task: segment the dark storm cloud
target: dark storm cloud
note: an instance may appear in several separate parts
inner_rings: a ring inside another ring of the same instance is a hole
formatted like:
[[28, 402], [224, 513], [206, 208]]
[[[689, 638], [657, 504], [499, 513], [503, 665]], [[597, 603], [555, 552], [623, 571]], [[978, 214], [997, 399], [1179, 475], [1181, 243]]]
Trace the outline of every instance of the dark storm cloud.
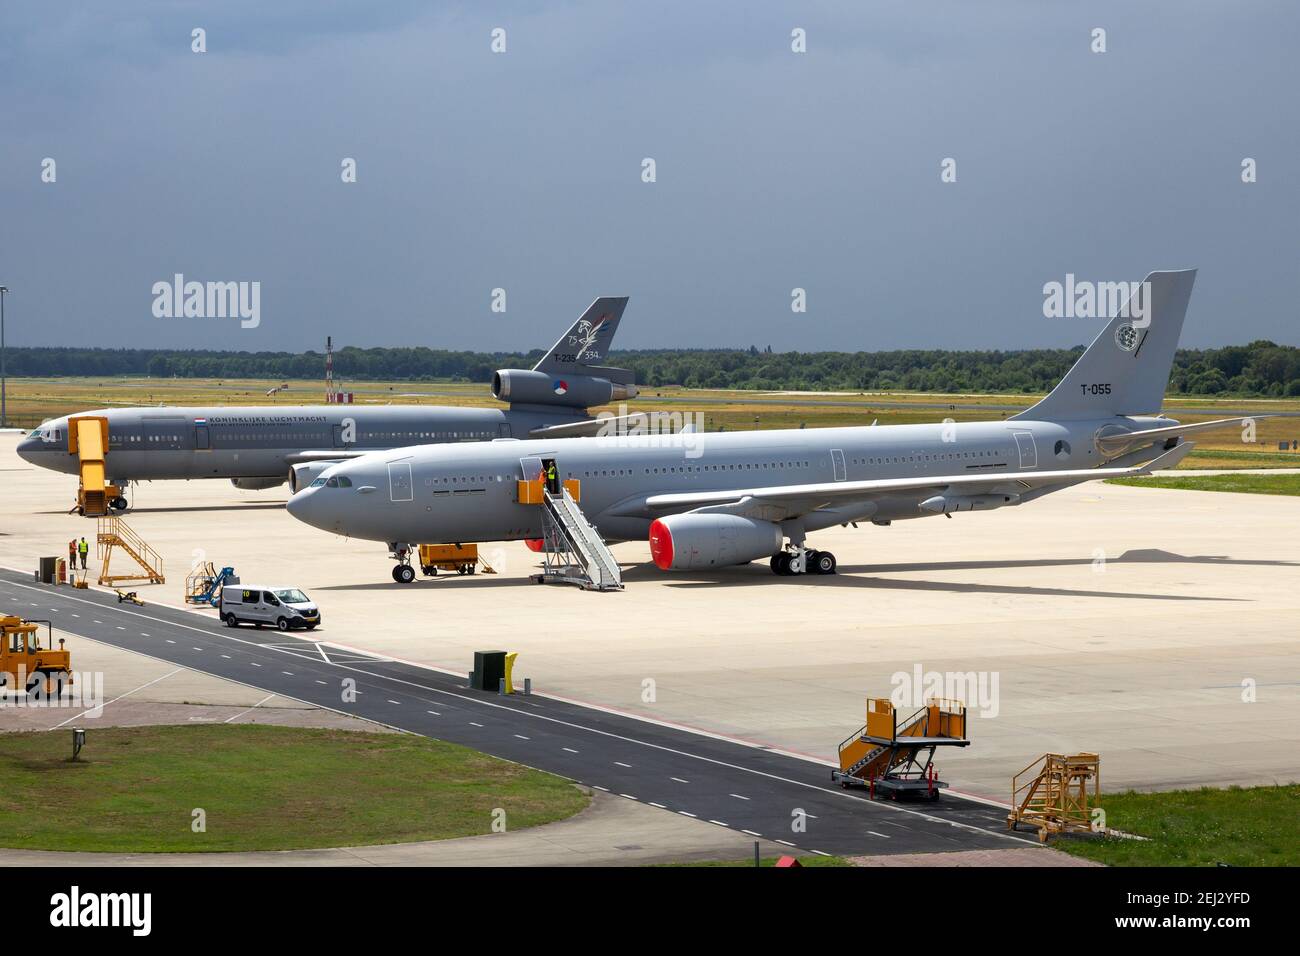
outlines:
[[[1292, 3], [701, 4], [147, 3], [58, 5], [9, 1], [1, 10], [0, 282], [11, 285], [9, 338], [17, 344], [116, 344], [259, 349], [317, 347], [328, 332], [344, 343], [507, 349], [543, 346], [598, 293], [633, 296], [619, 342], [626, 347], [772, 344], [776, 349], [999, 348], [1076, 344], [1091, 338], [1095, 324], [1042, 317], [1042, 283], [1065, 277], [1133, 281], [1152, 268], [1201, 267], [1184, 344], [1298, 339], [1293, 273], [1297, 245], [1293, 39], [1300, 15]], [[150, 288], [180, 272], [190, 280], [261, 281], [261, 325], [244, 331], [232, 320], [154, 318]], [[489, 30], [507, 28], [509, 53], [489, 52]], [[808, 30], [808, 54], [789, 52], [793, 26]], [[1258, 159], [1260, 182], [1241, 184], [1240, 161]], [[1091, 28], [1107, 29], [1108, 53], [1089, 52]], [[342, 158], [358, 160], [359, 183], [340, 183]], [[939, 161], [957, 159], [958, 182], [939, 183]], [[791, 288], [807, 289], [809, 312], [790, 312]], [[58, 161], [58, 183], [39, 182], [42, 158]], [[207, 29], [207, 54], [190, 52], [191, 28]], [[657, 160], [658, 183], [640, 182], [641, 158]], [[508, 312], [489, 311], [492, 288], [507, 289]]]

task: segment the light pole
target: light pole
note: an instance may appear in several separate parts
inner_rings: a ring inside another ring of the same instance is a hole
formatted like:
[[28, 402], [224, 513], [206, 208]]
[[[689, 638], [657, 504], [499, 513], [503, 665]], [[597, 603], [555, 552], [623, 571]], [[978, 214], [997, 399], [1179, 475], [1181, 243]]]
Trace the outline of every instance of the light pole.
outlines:
[[4, 320], [4, 297], [10, 290], [5, 286], [0, 286], [0, 428], [7, 427], [7, 416], [6, 393], [7, 379], [5, 367]]

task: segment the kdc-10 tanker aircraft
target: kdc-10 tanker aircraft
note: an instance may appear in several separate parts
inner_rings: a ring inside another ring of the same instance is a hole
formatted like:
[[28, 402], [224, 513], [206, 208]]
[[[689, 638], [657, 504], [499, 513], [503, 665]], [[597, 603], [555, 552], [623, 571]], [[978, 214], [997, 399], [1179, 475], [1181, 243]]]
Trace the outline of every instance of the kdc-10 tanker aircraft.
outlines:
[[332, 466], [288, 502], [288, 511], [307, 524], [350, 537], [387, 542], [393, 551], [402, 543], [462, 543], [541, 538], [543, 509], [519, 502], [517, 479], [534, 479], [542, 462], [554, 462], [561, 478], [579, 478], [582, 513], [606, 540], [648, 539], [654, 562], [663, 570], [709, 569], [767, 558], [776, 574], [834, 573], [835, 555], [807, 547], [807, 535], [830, 526], [861, 522], [884, 525], [900, 520], [1017, 506], [1078, 483], [1172, 467], [1192, 449], [1182, 435], [1245, 421], [1233, 418], [1190, 425], [1141, 414], [1160, 411], [1196, 270], [1152, 272], [1128, 306], [1109, 322], [1052, 392], [1027, 411], [1002, 421], [692, 434], [491, 442], [468, 446], [419, 446], [372, 454]]
[[[355, 405], [211, 407], [170, 406], [102, 409], [79, 414], [106, 417], [109, 425], [108, 483], [121, 486], [140, 480], [227, 478], [239, 489], [258, 490], [289, 483], [291, 491], [305, 487], [330, 464], [378, 450], [427, 443], [474, 442], [503, 437], [595, 435], [607, 422], [592, 418], [588, 407], [626, 400], [638, 395], [632, 371], [598, 366], [608, 352], [629, 298], [599, 297], [531, 370], [503, 369], [493, 374], [492, 393], [508, 408], [477, 408], [446, 406], [359, 406]], [[18, 444], [17, 453], [31, 464], [70, 474], [78, 474], [78, 456], [69, 451], [69, 416], [45, 422]], [[125, 509], [128, 503], [120, 497], [111, 503], [115, 510]], [[623, 425], [640, 417], [637, 412], [616, 421]]]

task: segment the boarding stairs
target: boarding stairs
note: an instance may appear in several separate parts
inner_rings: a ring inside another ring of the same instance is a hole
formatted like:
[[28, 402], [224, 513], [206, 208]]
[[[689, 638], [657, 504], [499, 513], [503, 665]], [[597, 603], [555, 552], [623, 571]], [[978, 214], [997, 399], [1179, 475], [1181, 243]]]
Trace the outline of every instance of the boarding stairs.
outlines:
[[1049, 836], [1070, 832], [1091, 832], [1094, 828], [1092, 813], [1100, 805], [1100, 782], [1099, 755], [1092, 753], [1068, 755], [1048, 753], [1036, 760], [1014, 777], [1012, 783], [1011, 811], [1007, 818], [1008, 829], [1014, 830], [1022, 823], [1038, 828], [1039, 842], [1046, 842]]
[[966, 712], [963, 704], [957, 701], [933, 699], [900, 722], [893, 704], [886, 698], [868, 699], [866, 724], [838, 745], [840, 770], [832, 771], [832, 778], [844, 787], [864, 786], [896, 799], [903, 795], [922, 795], [930, 799], [937, 799], [941, 788], [948, 786], [938, 778], [933, 763], [934, 751], [941, 746], [967, 746], [970, 742], [966, 737]]
[[613, 555], [595, 528], [587, 519], [566, 487], [562, 486], [557, 494], [543, 487], [544, 568], [542, 578], [578, 584], [587, 589], [603, 591], [623, 589], [620, 569]]
[[[164, 584], [162, 556], [141, 538], [121, 517], [113, 516], [98, 517], [97, 538], [97, 553], [102, 565], [98, 581], [101, 586], [115, 586], [122, 583], [141, 583]], [[121, 550], [137, 564], [140, 570], [132, 573], [114, 574], [111, 570], [111, 560], [115, 550]]]

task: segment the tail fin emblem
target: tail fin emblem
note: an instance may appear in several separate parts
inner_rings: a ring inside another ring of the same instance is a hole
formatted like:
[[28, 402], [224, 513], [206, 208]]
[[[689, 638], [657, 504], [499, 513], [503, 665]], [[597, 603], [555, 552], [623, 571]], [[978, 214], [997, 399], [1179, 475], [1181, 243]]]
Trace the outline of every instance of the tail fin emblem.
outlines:
[[1132, 351], [1137, 347], [1139, 338], [1138, 333], [1131, 324], [1126, 323], [1118, 326], [1115, 331], [1114, 336], [1117, 346], [1122, 350], [1128, 352]]

